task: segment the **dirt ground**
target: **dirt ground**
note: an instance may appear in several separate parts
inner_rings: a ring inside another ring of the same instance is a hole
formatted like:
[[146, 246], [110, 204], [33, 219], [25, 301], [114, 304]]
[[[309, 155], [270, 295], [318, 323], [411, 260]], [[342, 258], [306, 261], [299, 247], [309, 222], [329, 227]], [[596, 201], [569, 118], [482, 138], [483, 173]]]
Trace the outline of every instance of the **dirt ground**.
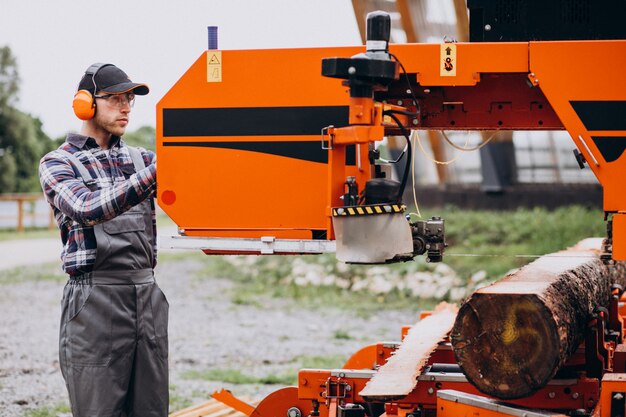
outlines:
[[[168, 298], [170, 305], [170, 381], [171, 403], [176, 407], [205, 402], [208, 394], [223, 387], [229, 389], [236, 395], [259, 399], [281, 385], [235, 384], [189, 378], [189, 371], [194, 370], [200, 373], [218, 369], [259, 377], [284, 374], [296, 370], [300, 359], [308, 357], [347, 357], [361, 347], [380, 340], [398, 340], [402, 325], [416, 322], [418, 310], [383, 310], [368, 317], [357, 316], [345, 308], [328, 307], [314, 310], [302, 308], [292, 300], [260, 298], [258, 303], [243, 304], [231, 301], [233, 285], [228, 279], [213, 277], [198, 277], [197, 271], [202, 268], [202, 253], [180, 259], [161, 262], [157, 269], [157, 280]], [[11, 271], [15, 279], [5, 280], [0, 286], [0, 315], [2, 322], [0, 329], [0, 416], [67, 416], [67, 396], [58, 365], [58, 325], [60, 313], [60, 301], [64, 280], [60, 272], [57, 280], [21, 279], [20, 275], [30, 275], [32, 268], [58, 270], [57, 263]]]

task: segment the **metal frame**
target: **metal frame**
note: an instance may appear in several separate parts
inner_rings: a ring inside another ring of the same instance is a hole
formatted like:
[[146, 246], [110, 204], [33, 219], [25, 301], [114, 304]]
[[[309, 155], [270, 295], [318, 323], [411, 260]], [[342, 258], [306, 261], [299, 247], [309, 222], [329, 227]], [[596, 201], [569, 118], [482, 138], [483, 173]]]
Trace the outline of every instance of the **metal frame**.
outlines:
[[185, 236], [159, 236], [159, 247], [167, 249], [179, 249], [226, 252], [243, 253], [278, 254], [312, 254], [335, 253], [336, 249], [336, 242], [324, 240], [310, 240], [278, 239], [272, 236], [264, 236], [259, 239], [249, 238], [217, 238]]

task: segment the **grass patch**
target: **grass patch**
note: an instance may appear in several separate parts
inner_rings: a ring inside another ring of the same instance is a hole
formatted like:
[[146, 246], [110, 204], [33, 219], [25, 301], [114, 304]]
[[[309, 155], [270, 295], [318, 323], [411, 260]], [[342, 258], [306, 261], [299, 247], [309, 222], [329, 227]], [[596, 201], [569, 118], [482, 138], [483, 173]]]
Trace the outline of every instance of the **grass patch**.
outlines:
[[181, 410], [190, 407], [193, 403], [191, 398], [184, 397], [178, 394], [176, 385], [169, 385], [169, 408], [171, 412]]
[[[416, 308], [416, 299], [401, 291], [395, 291], [382, 295], [371, 294], [365, 291], [353, 291], [347, 288], [343, 289], [333, 286], [302, 286], [284, 282], [284, 278], [291, 274], [293, 261], [297, 258], [304, 258], [309, 262], [321, 264], [331, 273], [354, 277], [364, 275], [368, 266], [356, 265], [342, 266], [342, 272], [337, 271], [338, 263], [333, 255], [319, 255], [315, 256], [276, 256], [242, 257], [244, 264], [239, 264], [220, 256], [210, 256], [202, 268], [195, 273], [199, 280], [207, 277], [228, 279], [236, 283], [231, 292], [231, 301], [237, 305], [273, 308], [272, 299], [281, 298], [291, 299], [300, 308], [314, 309], [332, 307], [348, 310], [362, 317], [366, 317], [379, 310], [383, 306], [388, 309]], [[432, 308], [437, 302], [420, 299], [419, 308]]]
[[18, 232], [14, 229], [0, 229], [0, 241], [19, 240], [31, 239], [52, 238], [60, 238], [59, 232], [56, 227], [52, 230], [45, 228], [29, 228], [22, 232]]
[[571, 206], [548, 210], [543, 208], [519, 209], [515, 211], [472, 211], [455, 208], [446, 208], [437, 211], [430, 209], [425, 216], [440, 215], [446, 220], [446, 236], [449, 247], [445, 254], [461, 253], [466, 254], [503, 255], [499, 257], [475, 257], [471, 258], [444, 256], [444, 262], [451, 266], [461, 277], [467, 277], [479, 270], [485, 270], [491, 280], [500, 278], [509, 270], [520, 267], [532, 261], [532, 258], [517, 258], [507, 255], [541, 255], [558, 251], [568, 247], [587, 237], [603, 237], [606, 233], [606, 226], [603, 220], [603, 212], [599, 209], [591, 209], [579, 206]]
[[157, 259], [159, 263], [170, 262], [174, 262], [192, 260], [196, 260], [203, 261], [206, 256], [199, 250], [189, 251], [191, 250], [178, 250], [166, 251], [160, 250], [158, 252]]
[[333, 334], [333, 338], [339, 340], [351, 340], [352, 338], [349, 333], [343, 330], [336, 330]]
[[220, 369], [198, 370], [190, 370], [183, 373], [181, 377], [186, 379], [212, 381], [217, 381], [237, 385], [251, 384], [272, 385], [280, 385], [284, 386], [297, 385], [297, 378], [298, 370], [305, 368], [310, 369], [332, 369], [341, 368], [348, 358], [340, 355], [332, 355], [330, 356], [300, 356], [295, 358], [290, 369], [280, 374], [270, 374], [263, 376], [255, 376], [244, 373], [236, 369]]
[[67, 275], [62, 271], [59, 262], [54, 262], [41, 265], [17, 267], [9, 270], [0, 271], [0, 284], [12, 284], [30, 281], [46, 281], [63, 282], [67, 280]]
[[[294, 382], [294, 378], [289, 374], [279, 375], [270, 374], [270, 375], [258, 377], [242, 373], [241, 371], [233, 369], [211, 369], [209, 370], [191, 370], [183, 373], [181, 378], [188, 379], [214, 381], [218, 381], [235, 385], [250, 384], [275, 385], [292, 385]], [[297, 382], [297, 377], [296, 375], [295, 382]]]
[[[286, 298], [292, 300], [298, 307], [311, 309], [333, 307], [349, 310], [360, 316], [366, 317], [381, 309], [429, 309], [442, 299], [448, 299], [449, 294], [437, 295], [435, 299], [423, 299], [400, 287], [382, 294], [375, 294], [369, 291], [353, 289], [353, 284], [367, 275], [375, 266], [347, 265], [337, 262], [334, 255], [294, 256], [244, 256], [238, 257], [204, 256], [186, 252], [171, 260], [193, 257], [201, 263], [201, 267], [196, 273], [196, 279], [203, 279], [207, 277], [228, 279], [235, 284], [230, 295], [233, 304], [271, 308], [273, 298]], [[568, 247], [587, 237], [604, 236], [605, 226], [602, 210], [576, 206], [570, 206], [549, 210], [540, 208], [511, 211], [486, 211], [464, 210], [452, 207], [424, 210], [424, 219], [434, 215], [442, 216], [446, 221], [446, 235], [449, 246], [444, 257], [444, 263], [451, 267], [462, 281], [455, 286], [471, 285], [470, 277], [478, 271], [486, 271], [487, 281], [499, 279], [512, 269], [519, 268], [535, 258], [520, 258], [513, 255], [541, 255], [558, 251]], [[317, 275], [336, 277], [334, 284], [300, 285], [294, 283], [294, 269], [298, 263], [316, 267]], [[386, 265], [390, 274], [402, 277], [419, 272], [432, 272], [438, 264], [427, 264], [422, 256], [410, 262]], [[454, 254], [489, 255], [472, 257], [455, 257]]]
[[299, 368], [314, 369], [337, 369], [342, 368], [345, 363], [348, 359], [348, 357], [341, 355], [319, 356], [308, 356], [304, 355], [297, 358], [296, 360], [299, 365]]
[[35, 408], [37, 409], [26, 410], [23, 415], [25, 417], [56, 417], [60, 414], [66, 414], [71, 413], [70, 405], [63, 403], [55, 406], [43, 407]]
[[386, 294], [374, 294], [364, 291], [352, 291], [331, 286], [300, 286], [293, 284], [284, 284], [279, 280], [272, 282], [248, 282], [238, 283], [232, 291], [235, 292], [234, 299], [237, 303], [256, 306], [262, 306], [266, 308], [273, 308], [272, 299], [279, 298], [291, 299], [301, 309], [322, 309], [331, 307], [349, 311], [359, 317], [365, 318], [369, 317], [382, 309], [430, 309], [436, 305], [437, 300], [418, 300], [404, 292], [395, 290]]

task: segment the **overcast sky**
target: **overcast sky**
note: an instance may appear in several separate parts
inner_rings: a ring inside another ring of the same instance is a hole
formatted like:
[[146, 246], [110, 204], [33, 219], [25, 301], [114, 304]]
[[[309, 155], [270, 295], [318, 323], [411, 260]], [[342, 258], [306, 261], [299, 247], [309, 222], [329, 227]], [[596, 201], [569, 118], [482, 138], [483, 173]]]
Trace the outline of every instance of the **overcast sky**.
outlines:
[[155, 125], [155, 106], [158, 101], [207, 47], [207, 25], [219, 26], [219, 49], [251, 49], [353, 45], [361, 44], [351, 0], [109, 0], [105, 1], [79, 0], [0, 0], [0, 46], [8, 45], [17, 59], [21, 82], [18, 108], [40, 118], [44, 124], [44, 131], [53, 137], [80, 129], [81, 122], [73, 115], [71, 103], [78, 81], [87, 67], [94, 62], [114, 63], [127, 72], [133, 81], [147, 83], [152, 90], [148, 96], [138, 98], [131, 116], [130, 131], [144, 125]]

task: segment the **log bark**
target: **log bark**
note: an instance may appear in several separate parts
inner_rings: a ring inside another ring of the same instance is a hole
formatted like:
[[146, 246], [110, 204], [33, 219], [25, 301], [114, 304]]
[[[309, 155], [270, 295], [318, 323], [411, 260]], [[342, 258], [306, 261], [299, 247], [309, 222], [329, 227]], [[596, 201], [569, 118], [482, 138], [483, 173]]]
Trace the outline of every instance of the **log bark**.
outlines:
[[610, 301], [612, 284], [626, 285], [625, 262], [618, 262], [613, 266], [606, 266], [599, 258], [602, 239], [586, 239], [570, 249], [542, 257], [490, 286], [478, 290], [461, 306], [451, 333], [451, 340], [456, 360], [470, 382], [483, 393], [502, 399], [513, 399], [528, 396], [545, 386], [584, 340], [586, 326], [597, 307], [607, 307]]

